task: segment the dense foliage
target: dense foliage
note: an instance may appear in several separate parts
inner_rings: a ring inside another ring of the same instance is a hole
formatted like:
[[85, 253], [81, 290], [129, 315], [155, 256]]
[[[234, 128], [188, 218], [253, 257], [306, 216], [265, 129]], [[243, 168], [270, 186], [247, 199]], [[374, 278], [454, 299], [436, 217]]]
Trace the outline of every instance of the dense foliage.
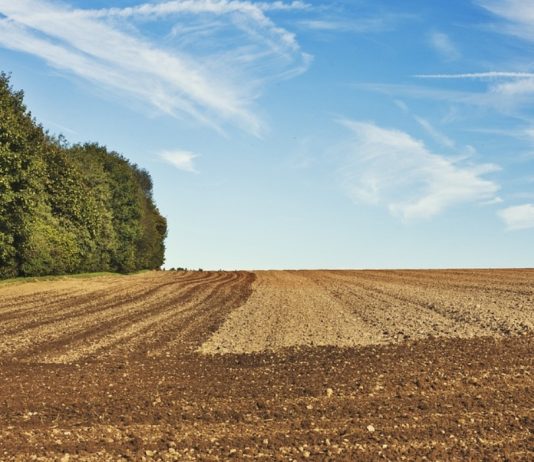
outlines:
[[136, 270], [158, 268], [164, 261], [164, 241], [166, 234], [166, 220], [160, 214], [153, 201], [150, 175], [118, 154], [96, 144], [68, 146], [63, 139], [52, 138], [35, 121], [23, 102], [23, 92], [13, 90], [6, 74], [0, 73], [0, 277], [6, 277], [103, 271], [131, 272]]

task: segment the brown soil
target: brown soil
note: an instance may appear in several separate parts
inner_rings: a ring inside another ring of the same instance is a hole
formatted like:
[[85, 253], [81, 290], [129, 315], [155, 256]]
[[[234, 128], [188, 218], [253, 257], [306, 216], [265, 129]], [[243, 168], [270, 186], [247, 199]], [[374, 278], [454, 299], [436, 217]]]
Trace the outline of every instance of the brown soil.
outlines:
[[217, 460], [261, 458], [265, 460], [534, 460], [534, 270], [500, 271], [369, 271], [149, 273], [127, 277], [111, 276], [82, 279], [0, 285], [0, 460]]

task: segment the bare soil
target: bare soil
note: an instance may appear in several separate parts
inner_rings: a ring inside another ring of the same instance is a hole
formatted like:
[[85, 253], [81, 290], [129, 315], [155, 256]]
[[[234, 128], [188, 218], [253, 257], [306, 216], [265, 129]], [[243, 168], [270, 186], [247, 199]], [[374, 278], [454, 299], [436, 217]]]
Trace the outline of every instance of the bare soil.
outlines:
[[534, 460], [534, 270], [468, 270], [462, 271], [365, 271], [233, 272], [154, 272], [131, 276], [112, 276], [0, 285], [0, 460], [243, 460], [257, 458], [272, 460]]
[[534, 330], [534, 272], [516, 273], [504, 271], [395, 271], [356, 272], [346, 271], [270, 271], [257, 272], [252, 294], [245, 305], [232, 312], [219, 331], [199, 349], [206, 353], [249, 353], [298, 346], [354, 346], [400, 342], [409, 339], [423, 339], [431, 336], [469, 338], [476, 336], [500, 336], [512, 334], [520, 335]]

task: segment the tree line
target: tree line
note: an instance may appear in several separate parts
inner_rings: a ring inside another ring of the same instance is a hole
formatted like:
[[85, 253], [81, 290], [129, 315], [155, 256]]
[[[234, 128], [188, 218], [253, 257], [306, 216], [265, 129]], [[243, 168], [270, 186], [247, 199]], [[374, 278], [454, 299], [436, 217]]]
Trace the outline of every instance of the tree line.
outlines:
[[95, 143], [68, 145], [63, 137], [53, 137], [38, 124], [24, 104], [24, 92], [13, 90], [8, 74], [0, 73], [0, 278], [107, 271], [126, 273], [144, 269], [154, 269], [163, 265], [167, 227], [166, 220], [159, 212], [154, 202], [152, 193], [153, 185], [149, 173], [130, 162], [121, 155]]

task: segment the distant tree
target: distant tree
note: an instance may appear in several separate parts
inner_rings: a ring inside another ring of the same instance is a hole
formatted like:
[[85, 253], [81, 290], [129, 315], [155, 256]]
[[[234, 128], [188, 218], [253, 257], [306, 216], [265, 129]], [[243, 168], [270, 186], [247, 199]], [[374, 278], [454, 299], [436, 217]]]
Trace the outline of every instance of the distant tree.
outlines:
[[142, 269], [155, 269], [163, 265], [167, 230], [166, 220], [159, 212], [153, 200], [152, 180], [148, 172], [131, 163], [118, 153], [108, 151], [105, 147], [95, 144], [69, 146], [64, 136], [53, 138], [37, 124], [23, 103], [24, 93], [12, 90], [8, 74], [0, 73], [0, 277], [27, 275], [58, 274], [91, 271], [110, 271], [129, 272]]

